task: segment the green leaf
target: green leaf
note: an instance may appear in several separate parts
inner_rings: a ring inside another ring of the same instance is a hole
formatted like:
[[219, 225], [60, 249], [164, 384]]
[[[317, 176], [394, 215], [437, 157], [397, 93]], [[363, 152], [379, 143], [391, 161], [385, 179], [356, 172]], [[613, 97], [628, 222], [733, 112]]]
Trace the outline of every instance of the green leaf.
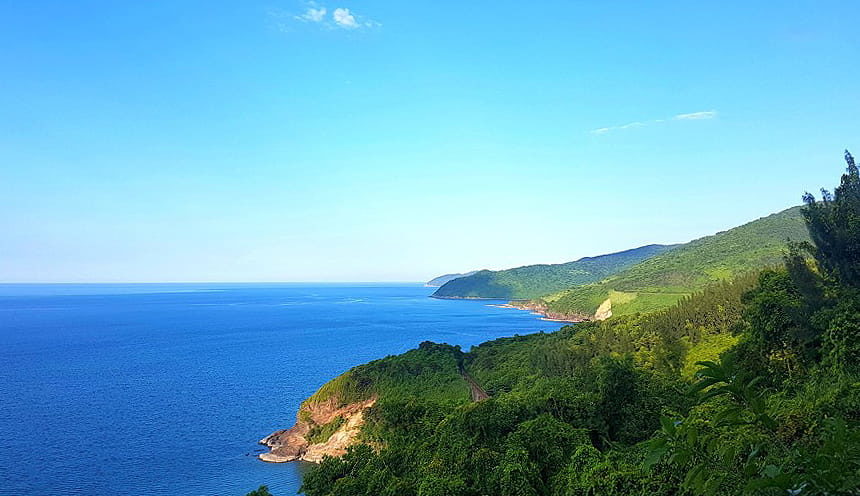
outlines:
[[782, 472], [780, 468], [774, 465], [767, 465], [764, 469], [762, 473], [766, 476], [770, 478], [774, 478], [778, 476]]
[[663, 457], [668, 451], [668, 447], [660, 447], [651, 449], [646, 456], [644, 462], [643, 462], [646, 469], [650, 469], [654, 467]]
[[690, 446], [695, 446], [696, 443], [698, 439], [698, 431], [699, 430], [694, 427], [689, 427], [687, 431], [687, 444]]
[[676, 431], [676, 427], [674, 419], [668, 417], [662, 416], [660, 420], [663, 431], [670, 435], [674, 435]]
[[689, 487], [700, 487], [704, 480], [704, 476], [706, 467], [701, 464], [696, 466], [689, 470], [684, 479], [683, 484]]

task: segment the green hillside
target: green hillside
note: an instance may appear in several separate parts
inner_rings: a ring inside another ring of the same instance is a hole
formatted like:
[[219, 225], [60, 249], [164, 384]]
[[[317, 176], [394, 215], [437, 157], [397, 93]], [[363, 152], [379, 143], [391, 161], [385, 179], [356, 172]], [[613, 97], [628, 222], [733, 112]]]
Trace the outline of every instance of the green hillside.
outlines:
[[729, 230], [695, 240], [668, 252], [653, 257], [596, 283], [565, 290], [542, 298], [551, 311], [566, 314], [593, 315], [598, 307], [609, 298], [614, 316], [664, 308], [715, 281], [729, 280], [746, 273], [781, 263], [788, 241], [808, 241], [809, 237], [799, 207], [794, 207]]
[[532, 299], [559, 291], [563, 289], [600, 280], [649, 258], [672, 249], [676, 245], [648, 245], [642, 247], [611, 254], [585, 258], [562, 264], [551, 264], [533, 265], [498, 271], [483, 270], [466, 277], [454, 279], [441, 286], [433, 295], [435, 297], [460, 298]]
[[[309, 496], [448, 495], [557, 496], [604, 495], [710, 496], [716, 494], [827, 496], [856, 494], [860, 483], [860, 425], [856, 422], [860, 395], [860, 343], [850, 339], [860, 328], [860, 301], [856, 288], [835, 284], [828, 289], [836, 294], [828, 300], [812, 293], [809, 301], [794, 284], [791, 270], [784, 267], [713, 285], [659, 312], [562, 327], [561, 331], [503, 338], [483, 343], [464, 354], [455, 348], [426, 342], [404, 355], [377, 361], [327, 386], [352, 400], [378, 394], [381, 400], [367, 412], [359, 443], [340, 458], [327, 458], [304, 477], [302, 491]], [[466, 397], [467, 385], [457, 377], [458, 369], [467, 371], [489, 394], [489, 398], [471, 403]], [[798, 314], [796, 309], [815, 304], [809, 314]], [[825, 282], [813, 275], [814, 287]]]
[[[314, 397], [360, 400], [376, 394], [378, 402], [364, 411], [366, 421], [355, 444], [341, 458], [328, 457], [304, 476], [301, 492], [309, 496], [581, 496], [860, 495], [860, 251], [860, 172], [847, 152], [848, 169], [839, 188], [822, 203], [807, 195], [805, 210], [792, 209], [685, 245], [584, 289], [636, 304], [650, 294], [664, 295], [661, 310], [566, 326], [556, 332], [502, 338], [475, 346], [466, 354], [456, 347], [424, 342], [417, 350], [357, 367], [322, 388]], [[785, 239], [805, 239], [804, 219], [813, 240], [782, 255]], [[467, 388], [480, 387], [485, 397], [467, 399]]]
[[419, 395], [426, 400], [462, 402], [469, 401], [468, 386], [459, 371], [464, 357], [460, 347], [443, 344], [438, 344], [426, 341], [417, 348], [400, 355], [393, 355], [354, 367], [321, 387], [316, 393], [307, 399], [305, 403], [320, 403], [335, 397], [340, 405], [363, 401], [376, 394], [383, 395], [386, 401]]
[[424, 284], [427, 287], [440, 287], [450, 281], [454, 279], [469, 276], [476, 273], [478, 271], [472, 271], [464, 273], [459, 273], [445, 274], [432, 279]]
[[[784, 268], [713, 285], [659, 312], [563, 327], [560, 331], [502, 338], [473, 347], [468, 353], [429, 342], [405, 355], [380, 360], [328, 386], [348, 398], [361, 399], [371, 390], [381, 398], [367, 413], [359, 443], [340, 458], [327, 458], [304, 476], [302, 491], [309, 496], [409, 495], [414, 496], [568, 496], [591, 495], [708, 496], [719, 494], [819, 496], [856, 493], [860, 483], [860, 427], [856, 420], [860, 396], [857, 341], [809, 340], [814, 318], [791, 314], [804, 302], [788, 271]], [[842, 294], [825, 303], [825, 327], [844, 338], [856, 332], [860, 323], [860, 301], [854, 288], [833, 287]], [[466, 384], [457, 377], [458, 363], [491, 395], [488, 399], [470, 403]], [[784, 335], [770, 336], [785, 317], [797, 320], [798, 328], [781, 329]]]

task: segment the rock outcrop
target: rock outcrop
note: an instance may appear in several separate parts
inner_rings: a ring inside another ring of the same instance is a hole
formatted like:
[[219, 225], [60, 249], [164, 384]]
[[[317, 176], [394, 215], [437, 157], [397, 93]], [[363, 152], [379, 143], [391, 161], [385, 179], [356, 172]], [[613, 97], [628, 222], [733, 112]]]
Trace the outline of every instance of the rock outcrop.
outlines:
[[565, 322], [572, 322], [574, 323], [592, 320], [592, 316], [576, 313], [563, 313], [550, 310], [548, 306], [545, 302], [538, 300], [531, 300], [529, 301], [513, 301], [509, 303], [510, 307], [524, 310], [528, 310], [538, 314], [543, 315], [545, 319], [554, 321]]
[[612, 306], [611, 299], [606, 299], [598, 308], [593, 319], [598, 320], [604, 320], [612, 316]]
[[[348, 447], [354, 443], [364, 422], [364, 412], [376, 402], [376, 397], [360, 402], [343, 405], [334, 397], [323, 402], [301, 405], [296, 422], [292, 428], [274, 432], [258, 442], [270, 448], [270, 452], [258, 455], [261, 460], [276, 463], [296, 461], [320, 462], [324, 456], [342, 456]], [[313, 443], [310, 438], [315, 428], [320, 429], [338, 420], [337, 429], [324, 440]]]

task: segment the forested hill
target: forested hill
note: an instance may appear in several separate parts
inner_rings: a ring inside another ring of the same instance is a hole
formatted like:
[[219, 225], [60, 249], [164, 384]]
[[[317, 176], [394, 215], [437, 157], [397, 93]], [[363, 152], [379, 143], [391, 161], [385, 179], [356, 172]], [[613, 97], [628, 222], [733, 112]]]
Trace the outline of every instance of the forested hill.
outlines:
[[559, 314], [578, 315], [593, 315], [598, 307], [608, 299], [614, 315], [651, 311], [667, 306], [715, 281], [730, 280], [743, 274], [781, 263], [783, 255], [788, 248], [788, 241], [809, 241], [809, 236], [799, 207], [794, 207], [726, 231], [692, 241], [666, 253], [660, 254], [593, 284], [564, 290], [542, 298], [549, 311]]
[[434, 297], [465, 298], [532, 299], [553, 293], [570, 287], [598, 281], [640, 262], [672, 249], [678, 245], [658, 245], [654, 244], [620, 252], [592, 257], [586, 257], [569, 263], [533, 265], [498, 271], [483, 270], [466, 277], [456, 278], [441, 286], [433, 295]]
[[440, 287], [450, 281], [459, 278], [469, 276], [476, 273], [478, 271], [469, 271], [471, 272], [461, 273], [445, 274], [432, 279], [425, 284], [426, 287]]

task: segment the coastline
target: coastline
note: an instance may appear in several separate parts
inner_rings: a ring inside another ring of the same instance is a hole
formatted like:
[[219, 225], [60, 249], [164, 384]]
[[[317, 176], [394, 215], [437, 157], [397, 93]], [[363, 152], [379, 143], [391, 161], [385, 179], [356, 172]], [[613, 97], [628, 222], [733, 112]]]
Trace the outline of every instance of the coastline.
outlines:
[[[579, 323], [588, 321], [588, 319], [570, 320], [572, 319], [562, 319], [545, 317], [541, 317], [540, 320], [545, 321], [563, 323]], [[541, 314], [537, 314], [535, 315], [539, 315]]]
[[[327, 456], [338, 457], [344, 455], [349, 447], [355, 443], [364, 422], [364, 412], [374, 405], [378, 398], [375, 394], [370, 398], [348, 404], [342, 404], [334, 397], [321, 401], [305, 400], [297, 413], [295, 422], [291, 428], [274, 431], [257, 442], [269, 449], [265, 452], [257, 454], [259, 461], [270, 463], [300, 462], [319, 463]], [[572, 324], [590, 320], [577, 316], [567, 316], [547, 311], [545, 303], [541, 301], [525, 300], [507, 300], [497, 298], [469, 297], [442, 297], [430, 296], [439, 299], [464, 300], [482, 300], [491, 301], [486, 306], [528, 311], [542, 321], [564, 324]], [[341, 422], [324, 442], [314, 438], [314, 432], [326, 426], [332, 425], [333, 422]], [[482, 395], [475, 396], [473, 388], [473, 400], [484, 399]]]
[[482, 300], [491, 301], [506, 300], [510, 302], [526, 302], [530, 300], [525, 299], [510, 299], [503, 297], [488, 297], [466, 296], [441, 296], [433, 294], [434, 295], [429, 295], [430, 298], [448, 300]]
[[[508, 303], [490, 304], [486, 305], [497, 308], [506, 308], [531, 311], [534, 315], [540, 316], [540, 320], [563, 323], [579, 323], [592, 320], [592, 317], [580, 314], [567, 314], [550, 311], [545, 303], [536, 300], [520, 299], [508, 300]], [[491, 301], [506, 300], [503, 298], [496, 298], [465, 296], [442, 296], [430, 295], [430, 298], [450, 300], [476, 300]]]
[[[260, 461], [271, 463], [282, 463], [296, 461], [319, 463], [327, 456], [339, 457], [345, 454], [349, 446], [353, 445], [364, 422], [364, 412], [375, 404], [378, 398], [374, 395], [368, 399], [340, 406], [338, 399], [333, 397], [321, 402], [305, 402], [298, 411], [294, 425], [290, 428], [278, 430], [261, 439], [258, 443], [269, 448], [269, 452], [262, 453], [257, 456]], [[336, 421], [341, 421], [325, 440], [313, 440], [314, 430]]]
[[548, 306], [545, 302], [537, 300], [519, 300], [509, 302], [505, 308], [511, 308], [530, 311], [534, 314], [540, 316], [541, 320], [553, 322], [566, 323], [579, 323], [592, 320], [592, 317], [581, 314], [566, 314], [549, 310]]

